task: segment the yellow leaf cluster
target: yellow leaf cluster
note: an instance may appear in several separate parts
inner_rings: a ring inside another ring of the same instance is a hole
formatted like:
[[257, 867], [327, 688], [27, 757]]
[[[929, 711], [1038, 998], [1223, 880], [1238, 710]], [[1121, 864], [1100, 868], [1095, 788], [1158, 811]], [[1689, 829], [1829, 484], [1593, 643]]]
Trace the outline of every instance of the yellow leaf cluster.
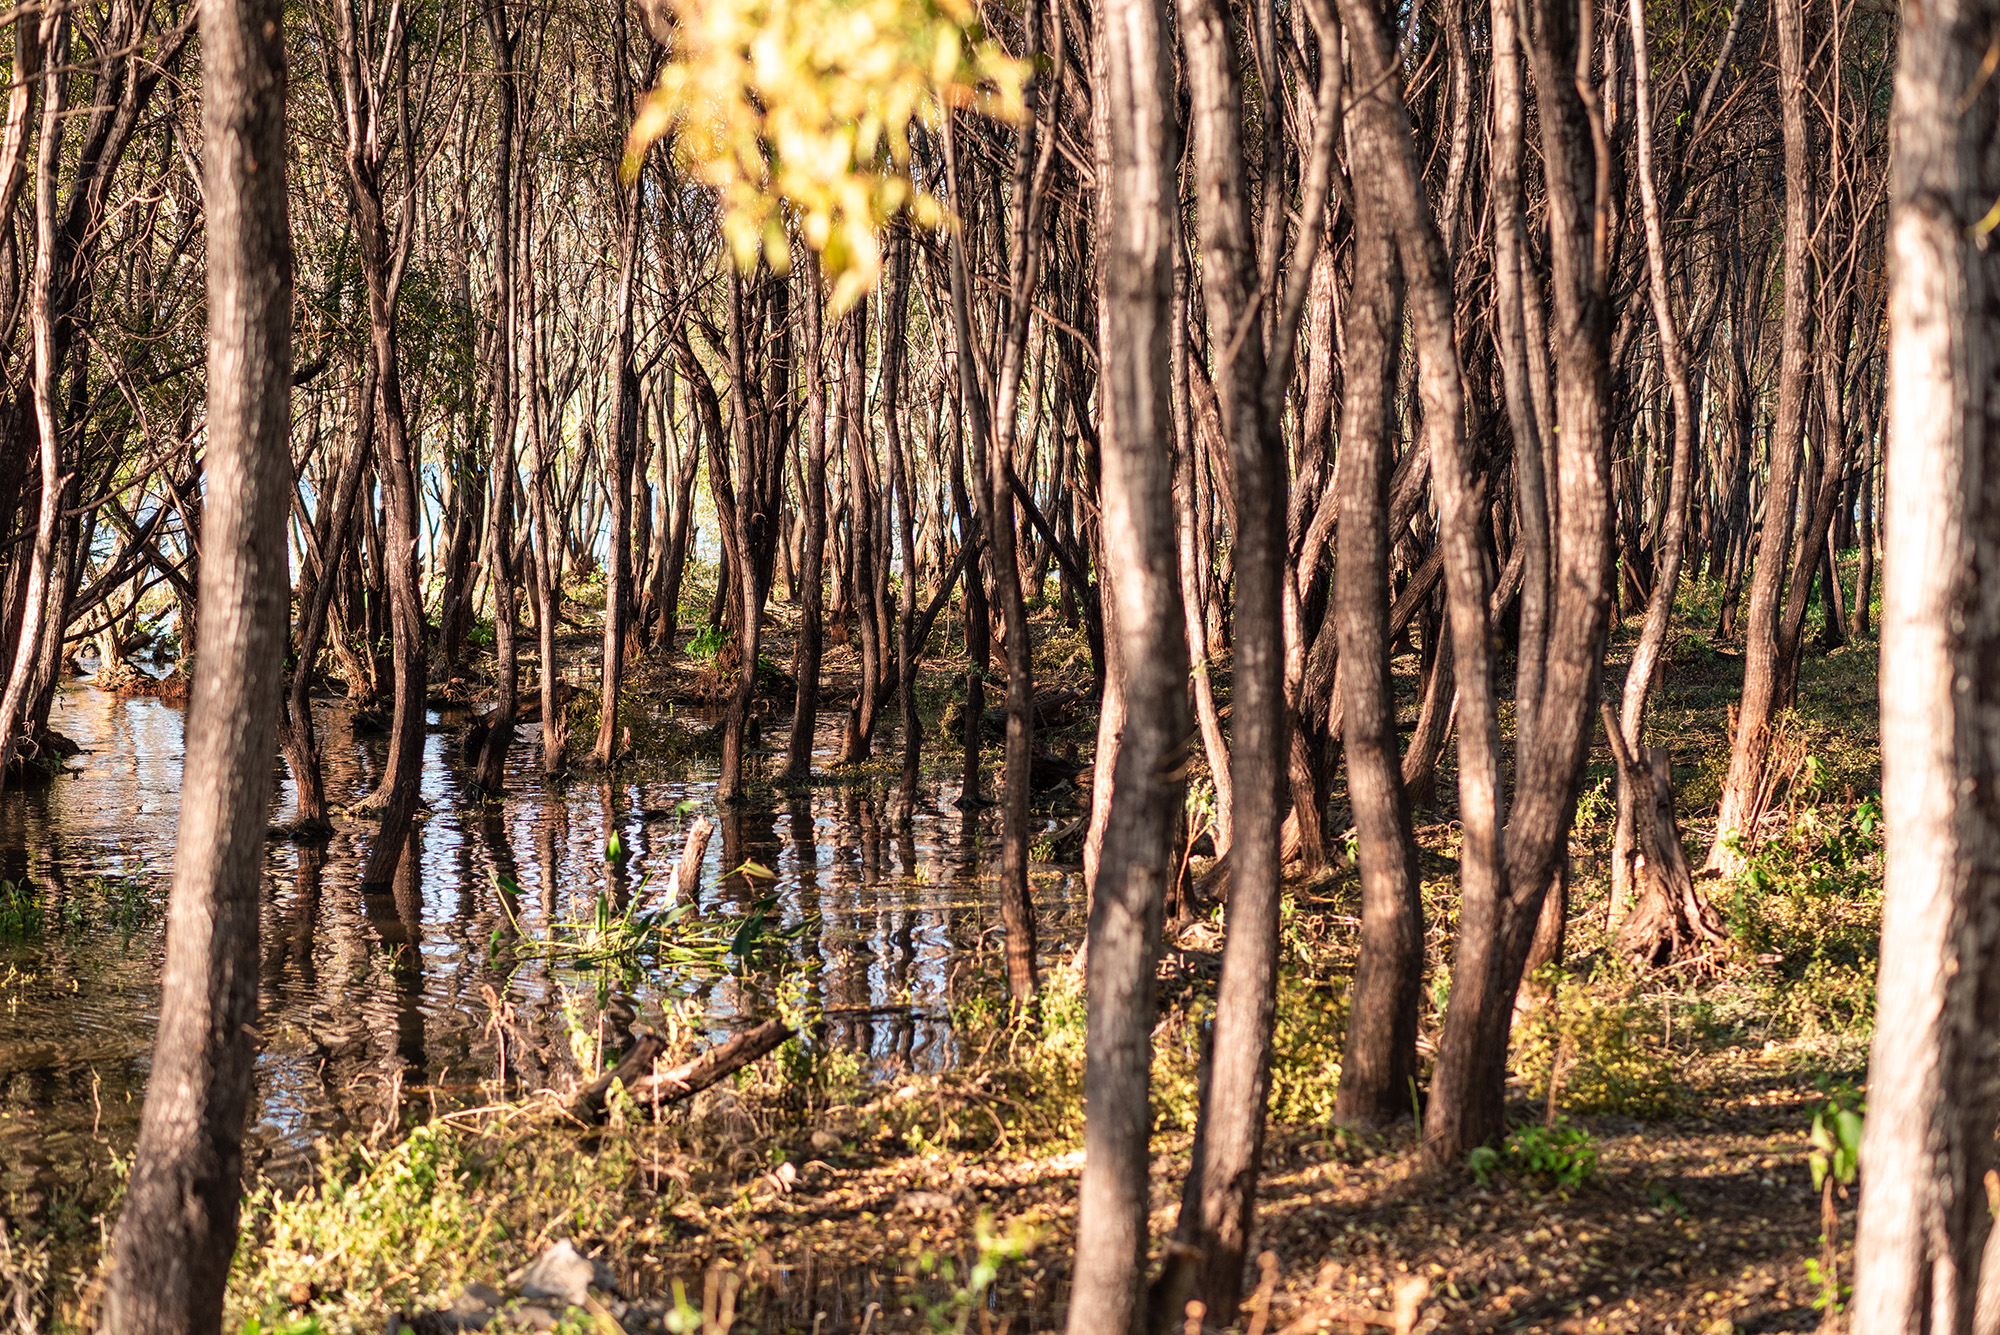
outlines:
[[632, 173], [648, 145], [671, 131], [680, 165], [692, 178], [716, 187], [722, 201], [724, 236], [740, 269], [752, 266], [761, 254], [779, 271], [790, 263], [785, 211], [790, 210], [805, 241], [820, 253], [837, 311], [870, 290], [880, 271], [879, 230], [900, 212], [931, 229], [945, 223], [944, 205], [914, 183], [909, 170], [911, 121], [936, 122], [940, 106], [980, 107], [1005, 119], [1020, 119], [1027, 63], [1008, 57], [980, 33], [970, 0], [671, 0], [677, 22], [670, 61], [640, 109], [628, 138], [625, 171]]

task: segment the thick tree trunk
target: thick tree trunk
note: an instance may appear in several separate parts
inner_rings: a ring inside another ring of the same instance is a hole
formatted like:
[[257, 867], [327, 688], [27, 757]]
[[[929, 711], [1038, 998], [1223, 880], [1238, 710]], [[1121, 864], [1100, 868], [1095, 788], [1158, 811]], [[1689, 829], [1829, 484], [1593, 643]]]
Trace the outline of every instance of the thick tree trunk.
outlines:
[[1172, 91], [1163, 0], [1111, 0], [1097, 11], [1097, 54], [1106, 106], [1096, 118], [1097, 158], [1107, 169], [1100, 188], [1100, 309], [1102, 498], [1106, 539], [1120, 554], [1113, 625], [1126, 675], [1126, 710], [1108, 823], [1091, 895], [1087, 970], [1086, 1159], [1080, 1193], [1075, 1265], [1067, 1328], [1074, 1335], [1141, 1335], [1144, 1325], [1143, 1276], [1148, 1245], [1149, 1093], [1155, 968], [1165, 895], [1179, 864], [1173, 841], [1184, 790], [1181, 761], [1187, 735], [1185, 646], [1173, 490], [1173, 428], [1167, 376], [1172, 273], [1169, 249], [1175, 209]]
[[160, 1020], [130, 1182], [112, 1245], [105, 1325], [132, 1335], [192, 1335], [217, 1329], [237, 1234], [242, 1140], [256, 1050], [259, 894], [288, 622], [288, 557], [285, 525], [293, 483], [289, 450], [292, 290], [285, 182], [283, 5], [273, 0], [210, 1], [201, 10], [208, 294], [207, 466], [211, 482], [202, 583], [202, 632], [187, 728], [187, 751]]
[[2000, 188], [1991, 134], [2000, 96], [1981, 62], [2000, 17], [1994, 0], [1942, 0], [1904, 13], [1891, 135], [1890, 373], [1880, 694], [1884, 801], [1888, 836], [1878, 1006], [1870, 1065], [1851, 1317], [1854, 1335], [1987, 1335], [2000, 1327], [2000, 1273], [1988, 1196], [2000, 1099], [1991, 1039], [2000, 1025], [2000, 712], [1993, 663], [2000, 650], [2000, 614], [1991, 591], [2000, 586], [2000, 403], [1995, 400], [2000, 262], [1981, 242], [1978, 225]]
[[[1578, 14], [1561, 0], [1537, 4], [1533, 51], [1549, 205], [1556, 375], [1553, 417], [1555, 502], [1562, 538], [1554, 546], [1549, 627], [1537, 657], [1542, 678], [1530, 746], [1517, 745], [1513, 812], [1502, 829], [1502, 791], [1485, 572], [1479, 534], [1483, 501], [1472, 486], [1457, 439], [1433, 439], [1432, 461], [1440, 492], [1459, 709], [1462, 908], [1449, 1007], [1425, 1118], [1424, 1155], [1433, 1167], [1448, 1164], [1502, 1133], [1507, 1039], [1517, 991], [1548, 891], [1562, 861], [1591, 722], [1609, 610], [1610, 479], [1606, 444], [1606, 266], [1598, 242], [1609, 235], [1606, 147], [1596, 111], [1585, 106], [1575, 76]], [[1463, 399], [1451, 342], [1451, 306], [1441, 253], [1425, 217], [1407, 133], [1381, 179], [1393, 187], [1404, 225], [1399, 228], [1425, 388], [1425, 421], [1432, 431], [1458, 431]], [[1355, 69], [1357, 85], [1390, 67], [1388, 32], [1372, 11], [1369, 70]]]

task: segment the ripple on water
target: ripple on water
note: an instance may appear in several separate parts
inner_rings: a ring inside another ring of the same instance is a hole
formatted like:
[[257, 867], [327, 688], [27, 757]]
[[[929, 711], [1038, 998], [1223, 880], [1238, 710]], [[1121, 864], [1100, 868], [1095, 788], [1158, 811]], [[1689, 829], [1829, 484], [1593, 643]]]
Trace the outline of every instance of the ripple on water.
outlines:
[[[574, 1020], [608, 1033], [692, 997], [717, 1031], [775, 1004], [760, 981], [661, 965], [619, 975], [558, 967], [507, 949], [513, 930], [538, 939], [590, 915], [601, 898], [619, 905], [657, 903], [695, 813], [716, 820], [699, 905], [705, 919], [739, 919], [769, 895], [778, 928], [806, 927], [785, 949], [817, 965], [807, 984], [828, 1013], [826, 1041], [852, 1051], [877, 1076], [948, 1065], [957, 1057], [941, 1006], [953, 966], [996, 921], [982, 850], [995, 839], [993, 811], [964, 816], [932, 792], [905, 830], [889, 819], [894, 779], [867, 774], [720, 811], [711, 766], [633, 766], [609, 780], [582, 774], [547, 782], [539, 769], [539, 730], [523, 729], [509, 758], [505, 800], [468, 806], [451, 730], [432, 715], [421, 790], [431, 811], [414, 836], [416, 855], [388, 891], [363, 893], [358, 874], [376, 827], [345, 819], [324, 848], [267, 845], [255, 1141], [260, 1153], [291, 1159], [315, 1136], [373, 1122], [397, 1100], [473, 1098], [501, 1069], [517, 1089], [560, 1078], [572, 1065], [568, 1036]], [[61, 691], [53, 725], [86, 749], [52, 785], [0, 796], [0, 881], [24, 885], [41, 921], [0, 933], [0, 1191], [64, 1178], [88, 1144], [123, 1148], [135, 1133], [157, 1007], [164, 920], [182, 776], [182, 707], [73, 684]], [[330, 801], [356, 801], [380, 776], [386, 739], [357, 734], [343, 705], [315, 702]], [[1052, 950], [1081, 900], [1080, 876], [1036, 876]], [[296, 800], [280, 761], [271, 817], [288, 819]], [[838, 715], [822, 716], [822, 755], [838, 746]], [[748, 863], [771, 870], [775, 880], [723, 874]]]

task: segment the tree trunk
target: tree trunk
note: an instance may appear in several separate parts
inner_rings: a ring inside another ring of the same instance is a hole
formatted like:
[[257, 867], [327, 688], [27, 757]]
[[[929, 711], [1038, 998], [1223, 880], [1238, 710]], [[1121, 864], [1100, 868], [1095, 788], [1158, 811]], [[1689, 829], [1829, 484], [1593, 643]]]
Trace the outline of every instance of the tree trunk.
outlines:
[[[634, 311], [643, 204], [643, 175], [635, 174], [630, 186], [621, 191], [623, 208], [613, 332], [615, 393], [614, 422], [604, 460], [604, 488], [611, 522], [606, 563], [599, 726], [590, 761], [597, 767], [610, 767], [618, 753], [618, 716], [633, 579], [630, 562], [633, 548], [631, 493], [639, 437], [640, 383], [635, 353]], [[625, 9], [613, 9], [615, 38], [612, 59], [622, 88], [627, 60]]]
[[477, 761], [477, 785], [488, 794], [503, 789], [505, 760], [513, 740], [518, 703], [518, 621], [513, 564], [514, 436], [516, 422], [517, 294], [513, 272], [514, 152], [519, 138], [514, 72], [514, 38], [501, 0], [485, 0], [484, 20], [497, 71], [494, 246], [493, 255], [497, 321], [493, 339], [491, 429], [493, 434], [490, 485], [488, 560], [494, 603], [496, 693], [490, 724]]
[[1180, 13], [1191, 98], [1190, 120], [1200, 219], [1201, 274], [1234, 497], [1236, 625], [1233, 686], [1231, 891], [1207, 1082], [1179, 1226], [1180, 1241], [1197, 1255], [1194, 1290], [1214, 1325], [1228, 1325], [1237, 1313], [1255, 1206], [1269, 1084], [1270, 1041], [1274, 1022], [1282, 869], [1279, 829], [1285, 812], [1286, 750], [1292, 726], [1286, 690], [1283, 591], [1287, 581], [1286, 460], [1279, 420], [1265, 400], [1266, 347], [1258, 326], [1259, 272], [1251, 213], [1236, 32], [1221, 0], [1181, 0]]
[[1105, 106], [1095, 117], [1098, 161], [1108, 168], [1100, 187], [1100, 312], [1102, 501], [1106, 539], [1120, 554], [1112, 628], [1126, 673], [1126, 709], [1108, 824], [1093, 883], [1088, 924], [1085, 1157], [1067, 1330], [1074, 1335], [1139, 1335], [1144, 1328], [1143, 1276], [1149, 1239], [1149, 1081], [1155, 973], [1165, 895], [1179, 864], [1173, 840], [1185, 789], [1180, 760], [1187, 736], [1186, 659], [1173, 493], [1173, 421], [1167, 376], [1173, 266], [1169, 251], [1175, 211], [1173, 107], [1164, 0], [1111, 0], [1098, 9], [1096, 40]]
[[1774, 0], [1778, 45], [1786, 198], [1784, 227], [1783, 298], [1776, 416], [1770, 439], [1769, 476], [1745, 622], [1745, 665], [1744, 682], [1708, 867], [1733, 874], [1742, 865], [1741, 843], [1752, 836], [1771, 743], [1771, 726], [1785, 674], [1780, 639], [1781, 597], [1786, 580], [1810, 378], [1811, 227], [1816, 205], [1805, 103], [1806, 54], [1802, 0]]
[[[1358, 845], [1362, 908], [1361, 939], [1334, 1119], [1347, 1126], [1379, 1126], [1416, 1111], [1413, 1105], [1423, 946], [1420, 877], [1410, 811], [1397, 759], [1395, 705], [1390, 676], [1388, 621], [1389, 486], [1394, 360], [1401, 341], [1401, 295], [1389, 222], [1374, 200], [1357, 200], [1355, 273], [1346, 326], [1347, 377], [1341, 429], [1342, 448], [1334, 613], [1340, 643], [1342, 740]], [[1438, 669], [1448, 674], [1448, 647], [1438, 646]]]
[[809, 253], [804, 271], [807, 402], [805, 485], [799, 500], [808, 525], [802, 553], [801, 586], [802, 604], [793, 665], [797, 685], [784, 777], [799, 780], [810, 774], [817, 714], [824, 631], [824, 558], [827, 541], [826, 462], [826, 382], [822, 362], [822, 341], [824, 294], [817, 261]]
[[162, 1009], [130, 1182], [113, 1240], [106, 1327], [135, 1335], [191, 1335], [217, 1329], [237, 1235], [243, 1130], [255, 1057], [260, 888], [289, 609], [286, 521], [293, 482], [289, 452], [292, 292], [286, 189], [284, 8], [274, 0], [204, 4], [201, 13], [208, 295], [207, 465], [212, 485], [203, 564], [201, 636], [187, 730], [186, 775], [169, 920]]
[[1904, 13], [1891, 132], [1889, 372], [1880, 697], [1887, 848], [1878, 1009], [1870, 1064], [1851, 1316], [1854, 1335], [1985, 1334], [2000, 1328], [2000, 1280], [1987, 1194], [2000, 1106], [1990, 1041], [2000, 1023], [2000, 722], [1992, 664], [2000, 648], [2000, 512], [1992, 471], [2000, 464], [2000, 406], [1994, 399], [2000, 265], [1978, 233], [2000, 183], [1990, 136], [2000, 99], [1981, 62], [2000, 17], [1994, 0], [1945, 0]]

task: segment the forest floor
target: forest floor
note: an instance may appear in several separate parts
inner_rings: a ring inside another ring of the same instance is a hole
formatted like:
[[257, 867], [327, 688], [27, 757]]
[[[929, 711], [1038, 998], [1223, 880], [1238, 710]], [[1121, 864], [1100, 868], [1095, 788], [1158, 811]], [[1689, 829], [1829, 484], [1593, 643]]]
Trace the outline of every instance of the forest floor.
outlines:
[[[1837, 1274], [1822, 1274], [1822, 1203], [1808, 1168], [1808, 1133], [1821, 1109], [1855, 1106], [1870, 1034], [1881, 880], [1875, 645], [1868, 639], [1830, 650], [1810, 645], [1779, 745], [1784, 777], [1746, 875], [1705, 886], [1728, 923], [1732, 943], [1703, 967], [1640, 973], [1608, 948], [1605, 871], [1611, 839], [1610, 757], [1596, 739], [1572, 843], [1573, 892], [1566, 957], [1516, 1023], [1511, 1138], [1464, 1172], [1420, 1173], [1413, 1122], [1372, 1138], [1330, 1124], [1359, 903], [1350, 868], [1288, 886], [1270, 1130], [1258, 1211], [1259, 1267], [1244, 1321], [1251, 1332], [1344, 1330], [1371, 1308], [1388, 1329], [1399, 1289], [1415, 1302], [1414, 1330], [1658, 1333], [1836, 1329], [1853, 1202], [1835, 1199]], [[1008, 1021], [996, 953], [960, 973], [951, 1019], [964, 1060], [956, 1069], [864, 1083], [851, 1059], [797, 1042], [660, 1122], [628, 1106], [604, 1130], [582, 1128], [564, 1113], [568, 1091], [429, 1117], [396, 1136], [331, 1143], [310, 1186], [253, 1185], [230, 1300], [230, 1331], [376, 1332], [400, 1312], [422, 1333], [503, 1311], [491, 1329], [549, 1327], [550, 1312], [505, 1299], [512, 1276], [559, 1239], [604, 1262], [616, 1290], [555, 1321], [574, 1331], [1042, 1331], [1060, 1329], [1081, 1165], [1083, 1002], [1075, 970], [1051, 968], [1037, 1024]], [[1712, 639], [1715, 589], [1697, 584], [1685, 598], [1653, 717], [1653, 743], [1670, 747], [1691, 861], [1706, 855], [1742, 660]], [[1172, 1231], [1196, 1113], [1196, 1052], [1213, 997], [1220, 910], [1181, 929], [1162, 963], [1154, 1097], [1154, 1251]], [[1457, 856], [1448, 755], [1437, 809], [1420, 811], [1429, 958], [1421, 1044], [1429, 1056], [1449, 987]], [[1045, 613], [1037, 628], [1038, 681], [1089, 680], [1080, 638]], [[699, 702], [704, 664], [680, 654], [636, 671], [634, 697]], [[923, 692], [930, 755], [957, 687], [949, 658], [928, 669]], [[633, 712], [641, 755], [689, 735]], [[1396, 662], [1407, 727], [1416, 710], [1414, 654]], [[1091, 747], [1095, 720], [1081, 716], [1049, 744]], [[847, 650], [829, 657], [828, 702], [846, 685]], [[1637, 619], [1614, 637], [1615, 676]], [[78, 1325], [89, 1286], [56, 1323]], [[780, 632], [766, 656], [784, 664], [791, 646]]]

